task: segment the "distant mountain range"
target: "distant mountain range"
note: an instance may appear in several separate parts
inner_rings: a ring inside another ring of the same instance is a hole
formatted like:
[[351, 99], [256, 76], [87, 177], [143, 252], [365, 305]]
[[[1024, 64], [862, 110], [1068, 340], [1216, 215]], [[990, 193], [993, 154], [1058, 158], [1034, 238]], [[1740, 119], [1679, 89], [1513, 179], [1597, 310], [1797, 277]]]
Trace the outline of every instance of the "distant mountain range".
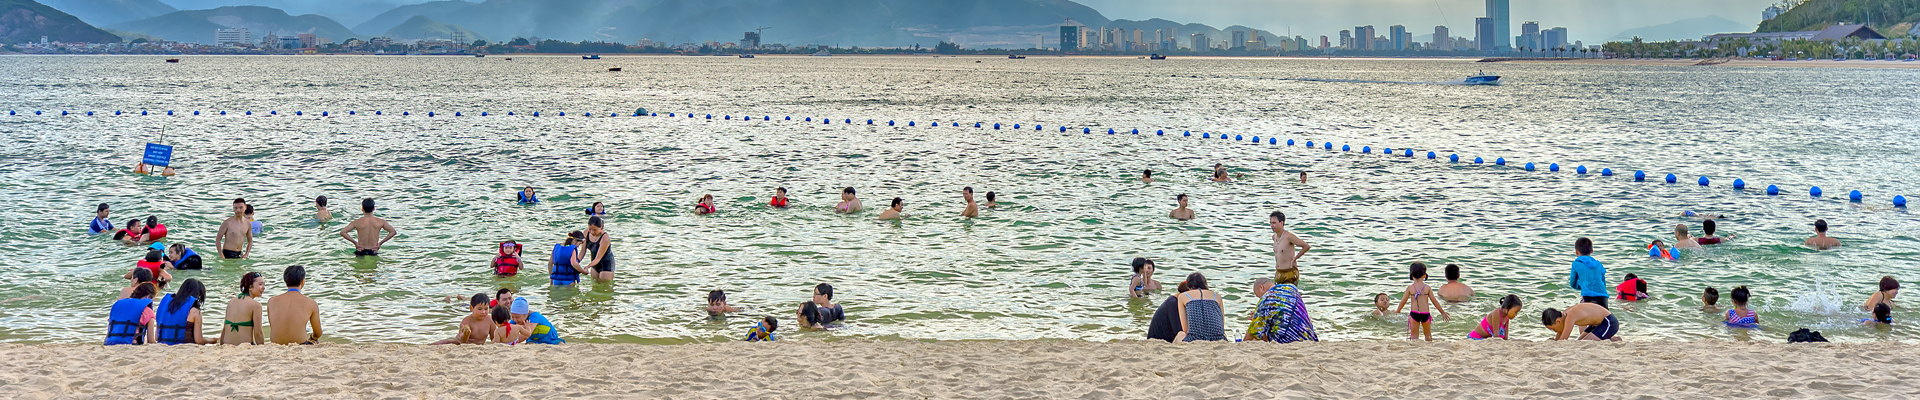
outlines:
[[1629, 41], [1635, 37], [1650, 42], [1674, 40], [1698, 40], [1707, 35], [1723, 33], [1752, 32], [1754, 27], [1734, 22], [1718, 16], [1703, 17], [1686, 19], [1670, 23], [1630, 29], [1615, 35], [1607, 41]]
[[178, 11], [155, 17], [112, 25], [112, 29], [145, 34], [173, 41], [214, 44], [216, 30], [223, 28], [247, 28], [253, 36], [252, 41], [269, 34], [293, 34], [308, 33], [330, 38], [338, 42], [356, 36], [353, 32], [331, 19], [318, 15], [309, 15], [292, 16], [281, 10], [267, 7], [253, 6], [228, 6], [207, 10]]
[[158, 0], [43, 0], [42, 4], [67, 12], [94, 26], [103, 26], [153, 17], [177, 11], [174, 7]]
[[477, 40], [488, 40], [485, 36], [456, 25], [439, 22], [425, 16], [417, 15], [386, 31], [381, 36], [399, 40], [438, 39], [454, 39], [458, 38], [466, 42], [471, 42]]
[[394, 28], [416, 16], [426, 16], [430, 18], [444, 18], [454, 12], [471, 6], [476, 3], [454, 0], [447, 1], [435, 1], [418, 4], [400, 6], [384, 12], [353, 27], [353, 31], [365, 34], [380, 34]]
[[31, 0], [0, 0], [0, 43], [38, 42], [43, 38], [53, 42], [116, 43], [121, 41], [119, 37], [84, 22], [79, 18], [59, 10]]

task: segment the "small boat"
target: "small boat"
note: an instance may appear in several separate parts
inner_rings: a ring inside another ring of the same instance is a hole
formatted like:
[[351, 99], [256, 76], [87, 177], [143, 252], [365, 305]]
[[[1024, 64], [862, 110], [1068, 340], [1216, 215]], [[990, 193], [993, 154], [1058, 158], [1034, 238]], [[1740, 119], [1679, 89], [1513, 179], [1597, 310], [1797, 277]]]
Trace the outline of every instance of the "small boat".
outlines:
[[820, 57], [829, 57], [833, 55], [828, 51], [826, 50], [822, 50], [818, 52], [811, 55], [813, 56]]
[[620, 72], [624, 69], [617, 67], [613, 68], [608, 69], [609, 72]]
[[1026, 59], [1026, 57], [1025, 56], [1013, 55], [1011, 54], [1006, 58], [1011, 59]]
[[484, 54], [475, 54], [474, 56], [477, 58], [483, 58], [487, 56]]
[[514, 59], [511, 58], [507, 58], [504, 60], [510, 61]]
[[1167, 56], [1156, 54], [1151, 54], [1149, 58], [1151, 60], [1165, 60]]
[[166, 59], [165, 62], [168, 63], [178, 63], [181, 61], [178, 59]]
[[583, 61], [584, 60], [598, 60], [602, 58], [599, 55], [595, 54], [593, 55], [586, 55], [582, 56]]
[[749, 54], [742, 54], [737, 57], [739, 58], [746, 59], [750, 59], [755, 58], [755, 55]]
[[1464, 84], [1475, 85], [1492, 85], [1499, 84], [1500, 76], [1488, 75], [1482, 72], [1470, 76], [1464, 79]]

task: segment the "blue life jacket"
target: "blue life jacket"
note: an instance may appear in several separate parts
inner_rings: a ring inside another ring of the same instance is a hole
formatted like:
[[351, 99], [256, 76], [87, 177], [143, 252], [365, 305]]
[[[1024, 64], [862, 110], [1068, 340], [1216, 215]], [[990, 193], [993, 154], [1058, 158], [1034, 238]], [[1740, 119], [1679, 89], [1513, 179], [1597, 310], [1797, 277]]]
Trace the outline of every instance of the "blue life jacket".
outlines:
[[527, 343], [550, 344], [561, 344], [566, 342], [559, 337], [557, 329], [550, 321], [541, 314], [537, 312], [531, 312], [528, 319], [529, 323], [534, 325], [533, 329], [533, 333], [526, 341]]
[[174, 294], [168, 294], [162, 298], [161, 302], [157, 305], [155, 323], [157, 327], [157, 341], [162, 344], [172, 345], [179, 344], [194, 343], [191, 332], [194, 328], [192, 323], [188, 321], [195, 298], [187, 297], [186, 302], [176, 309], [169, 310]]
[[517, 194], [518, 202], [524, 204], [531, 204], [540, 202], [536, 195], [531, 195], [523, 191]]
[[119, 300], [111, 306], [109, 316], [109, 328], [104, 345], [136, 345], [144, 343], [146, 326], [140, 323], [145, 310], [153, 303], [150, 299], [140, 299], [131, 298]]
[[114, 227], [112, 222], [104, 219], [95, 218], [90, 224], [89, 229], [90, 234], [100, 234], [112, 230]]
[[192, 258], [199, 257], [199, 255], [195, 252], [189, 248], [183, 246], [183, 253], [181, 259], [183, 261]]
[[571, 285], [577, 283], [579, 279], [579, 272], [572, 264], [572, 258], [578, 247], [561, 244], [556, 244], [552, 253], [553, 268], [550, 272], [551, 285]]

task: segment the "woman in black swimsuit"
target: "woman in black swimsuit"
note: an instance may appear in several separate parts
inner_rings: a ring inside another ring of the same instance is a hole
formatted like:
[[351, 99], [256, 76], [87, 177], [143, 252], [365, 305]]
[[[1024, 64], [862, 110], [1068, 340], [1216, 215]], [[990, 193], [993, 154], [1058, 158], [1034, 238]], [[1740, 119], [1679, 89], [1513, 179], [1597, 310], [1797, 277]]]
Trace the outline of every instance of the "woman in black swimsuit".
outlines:
[[585, 264], [594, 270], [594, 278], [603, 281], [609, 281], [613, 279], [615, 260], [610, 251], [612, 242], [604, 228], [604, 221], [599, 217], [590, 217], [584, 249], [588, 251], [589, 260]]

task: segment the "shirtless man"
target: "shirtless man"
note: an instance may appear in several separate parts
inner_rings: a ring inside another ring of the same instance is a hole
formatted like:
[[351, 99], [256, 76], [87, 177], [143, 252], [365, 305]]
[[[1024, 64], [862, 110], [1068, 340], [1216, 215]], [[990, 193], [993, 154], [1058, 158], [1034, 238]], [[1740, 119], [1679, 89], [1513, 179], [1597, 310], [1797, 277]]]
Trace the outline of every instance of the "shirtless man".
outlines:
[[1231, 180], [1226, 173], [1226, 171], [1222, 164], [1216, 163], [1214, 167], [1213, 174], [1210, 181], [1217, 182], [1230, 182]]
[[[271, 342], [277, 344], [315, 344], [323, 335], [317, 304], [310, 298], [302, 293], [305, 276], [304, 267], [296, 265], [287, 268], [283, 275], [287, 285], [287, 292], [271, 298], [266, 305], [266, 313], [270, 323]], [[307, 331], [311, 327], [311, 334]]]
[[903, 199], [897, 197], [892, 199], [890, 207], [879, 215], [878, 220], [900, 220], [905, 217], [902, 213], [904, 205]]
[[452, 338], [432, 343], [436, 345], [447, 344], [486, 344], [495, 327], [491, 322], [491, 312], [493, 307], [487, 295], [482, 292], [471, 296], [469, 309], [470, 313], [460, 321], [458, 333]]
[[978, 208], [973, 198], [973, 189], [970, 187], [964, 187], [962, 191], [963, 200], [965, 201], [966, 205], [961, 215], [962, 217], [969, 218], [976, 218], [978, 215]]
[[857, 213], [863, 208], [861, 202], [857, 199], [854, 187], [846, 187], [841, 196], [843, 201], [837, 204], [835, 208], [836, 213], [846, 214]]
[[[1277, 211], [1270, 214], [1270, 225], [1273, 232], [1273, 250], [1276, 261], [1276, 272], [1297, 269], [1297, 262], [1312, 247], [1291, 232], [1285, 231], [1285, 214]], [[1297, 247], [1297, 253], [1292, 250]]]
[[[356, 250], [355, 255], [360, 257], [371, 256], [377, 256], [380, 247], [397, 235], [397, 230], [388, 222], [374, 216], [375, 204], [373, 199], [367, 198], [362, 201], [363, 216], [350, 223], [339, 232], [339, 236], [354, 246]], [[380, 231], [385, 231], [387, 235], [383, 239], [380, 235]], [[358, 237], [349, 236], [349, 232], [355, 232]]]
[[1677, 224], [1675, 228], [1675, 238], [1674, 247], [1680, 249], [1702, 249], [1702, 247], [1695, 239], [1690, 236], [1688, 229], [1685, 224]]
[[1608, 309], [1597, 304], [1589, 303], [1580, 303], [1567, 309], [1564, 313], [1559, 310], [1550, 308], [1542, 311], [1542, 321], [1545, 326], [1556, 332], [1555, 341], [1569, 339], [1572, 332], [1578, 327], [1583, 332], [1577, 340], [1603, 341], [1601, 340], [1621, 341], [1616, 335], [1619, 330], [1619, 323]]
[[332, 215], [328, 207], [328, 201], [326, 196], [318, 196], [315, 200], [317, 210], [315, 216], [316, 221], [323, 223], [330, 222]]
[[1144, 170], [1142, 175], [1140, 179], [1143, 183], [1153, 183], [1152, 172], [1149, 168], [1149, 170]]
[[1816, 220], [1815, 225], [1816, 236], [1808, 239], [1803, 244], [1821, 250], [1825, 250], [1841, 246], [1841, 243], [1835, 238], [1827, 236], [1828, 225], [1824, 219]]
[[1190, 220], [1195, 218], [1195, 213], [1188, 208], [1187, 194], [1181, 194], [1176, 196], [1177, 204], [1177, 208], [1171, 211], [1169, 215], [1172, 218], [1183, 221]]
[[249, 257], [253, 240], [251, 224], [245, 219], [245, 212], [247, 205], [244, 199], [237, 198], [232, 202], [233, 215], [224, 221], [219, 227], [214, 246], [220, 250], [223, 259], [244, 259]]

